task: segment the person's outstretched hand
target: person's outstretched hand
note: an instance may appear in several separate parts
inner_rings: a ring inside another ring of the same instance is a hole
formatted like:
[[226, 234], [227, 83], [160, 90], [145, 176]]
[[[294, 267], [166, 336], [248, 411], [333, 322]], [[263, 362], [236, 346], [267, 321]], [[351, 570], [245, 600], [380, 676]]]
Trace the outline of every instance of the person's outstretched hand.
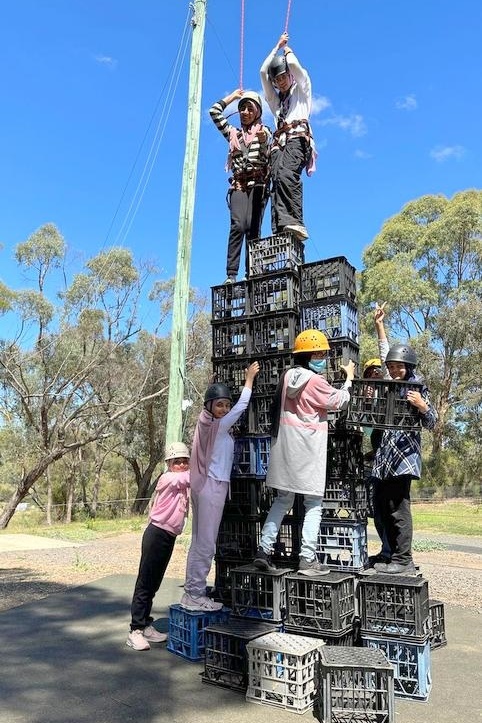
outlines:
[[375, 324], [381, 323], [382, 325], [385, 318], [385, 313], [384, 309], [386, 305], [387, 302], [383, 302], [380, 306], [377, 301], [375, 304], [374, 316]]
[[347, 380], [353, 381], [355, 372], [355, 366], [354, 361], [350, 359], [348, 363], [345, 365], [340, 365], [340, 368], [345, 372]]
[[277, 48], [280, 49], [284, 47], [288, 43], [289, 39], [289, 35], [285, 31], [280, 37], [278, 41]]

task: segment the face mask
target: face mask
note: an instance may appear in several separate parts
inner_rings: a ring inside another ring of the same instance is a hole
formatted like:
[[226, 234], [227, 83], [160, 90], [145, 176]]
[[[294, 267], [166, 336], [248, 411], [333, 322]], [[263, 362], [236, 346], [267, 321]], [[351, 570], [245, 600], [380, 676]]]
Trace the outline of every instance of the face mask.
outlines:
[[327, 368], [327, 363], [326, 359], [317, 359], [315, 360], [311, 360], [308, 365], [309, 369], [318, 374], [325, 373]]

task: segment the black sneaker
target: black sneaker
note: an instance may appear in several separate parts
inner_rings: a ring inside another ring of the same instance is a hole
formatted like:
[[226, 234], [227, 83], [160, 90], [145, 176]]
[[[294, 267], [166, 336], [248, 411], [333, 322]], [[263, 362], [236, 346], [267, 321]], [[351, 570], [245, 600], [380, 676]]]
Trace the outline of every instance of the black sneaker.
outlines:
[[369, 567], [373, 567], [378, 563], [389, 564], [390, 562], [390, 558], [385, 556], [381, 552], [377, 554], [369, 557], [368, 559]]
[[386, 566], [386, 573], [388, 574], [413, 575], [417, 575], [417, 571], [413, 562], [411, 561], [407, 563], [392, 562]]
[[265, 571], [272, 569], [275, 569], [271, 562], [271, 557], [265, 552], [261, 546], [257, 550], [255, 558], [253, 564], [257, 569]]

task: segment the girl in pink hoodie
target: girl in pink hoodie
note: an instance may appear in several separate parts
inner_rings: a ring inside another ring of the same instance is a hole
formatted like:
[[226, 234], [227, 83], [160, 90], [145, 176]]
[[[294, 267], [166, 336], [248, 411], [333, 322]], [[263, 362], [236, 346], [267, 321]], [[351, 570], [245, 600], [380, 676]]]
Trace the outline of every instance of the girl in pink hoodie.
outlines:
[[159, 588], [173, 552], [176, 536], [182, 532], [189, 507], [189, 490], [190, 484], [189, 461], [189, 451], [185, 443], [175, 442], [167, 446], [165, 458], [168, 469], [159, 479], [156, 488], [156, 496], [149, 515], [149, 523], [143, 535], [140, 565], [131, 606], [131, 630], [125, 644], [137, 651], [150, 650], [150, 643], [161, 643], [167, 641], [167, 635], [156, 630], [152, 624], [151, 609], [155, 595]]

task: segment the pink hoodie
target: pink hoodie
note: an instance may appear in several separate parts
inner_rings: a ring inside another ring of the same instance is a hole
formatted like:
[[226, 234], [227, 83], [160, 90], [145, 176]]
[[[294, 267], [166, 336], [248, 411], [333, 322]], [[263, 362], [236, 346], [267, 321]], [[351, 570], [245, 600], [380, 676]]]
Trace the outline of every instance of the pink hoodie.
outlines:
[[156, 497], [149, 516], [149, 522], [161, 528], [174, 535], [178, 535], [182, 532], [189, 509], [189, 499], [188, 492], [190, 485], [190, 475], [189, 470], [179, 472], [174, 472], [168, 471], [161, 475], [156, 486]]

